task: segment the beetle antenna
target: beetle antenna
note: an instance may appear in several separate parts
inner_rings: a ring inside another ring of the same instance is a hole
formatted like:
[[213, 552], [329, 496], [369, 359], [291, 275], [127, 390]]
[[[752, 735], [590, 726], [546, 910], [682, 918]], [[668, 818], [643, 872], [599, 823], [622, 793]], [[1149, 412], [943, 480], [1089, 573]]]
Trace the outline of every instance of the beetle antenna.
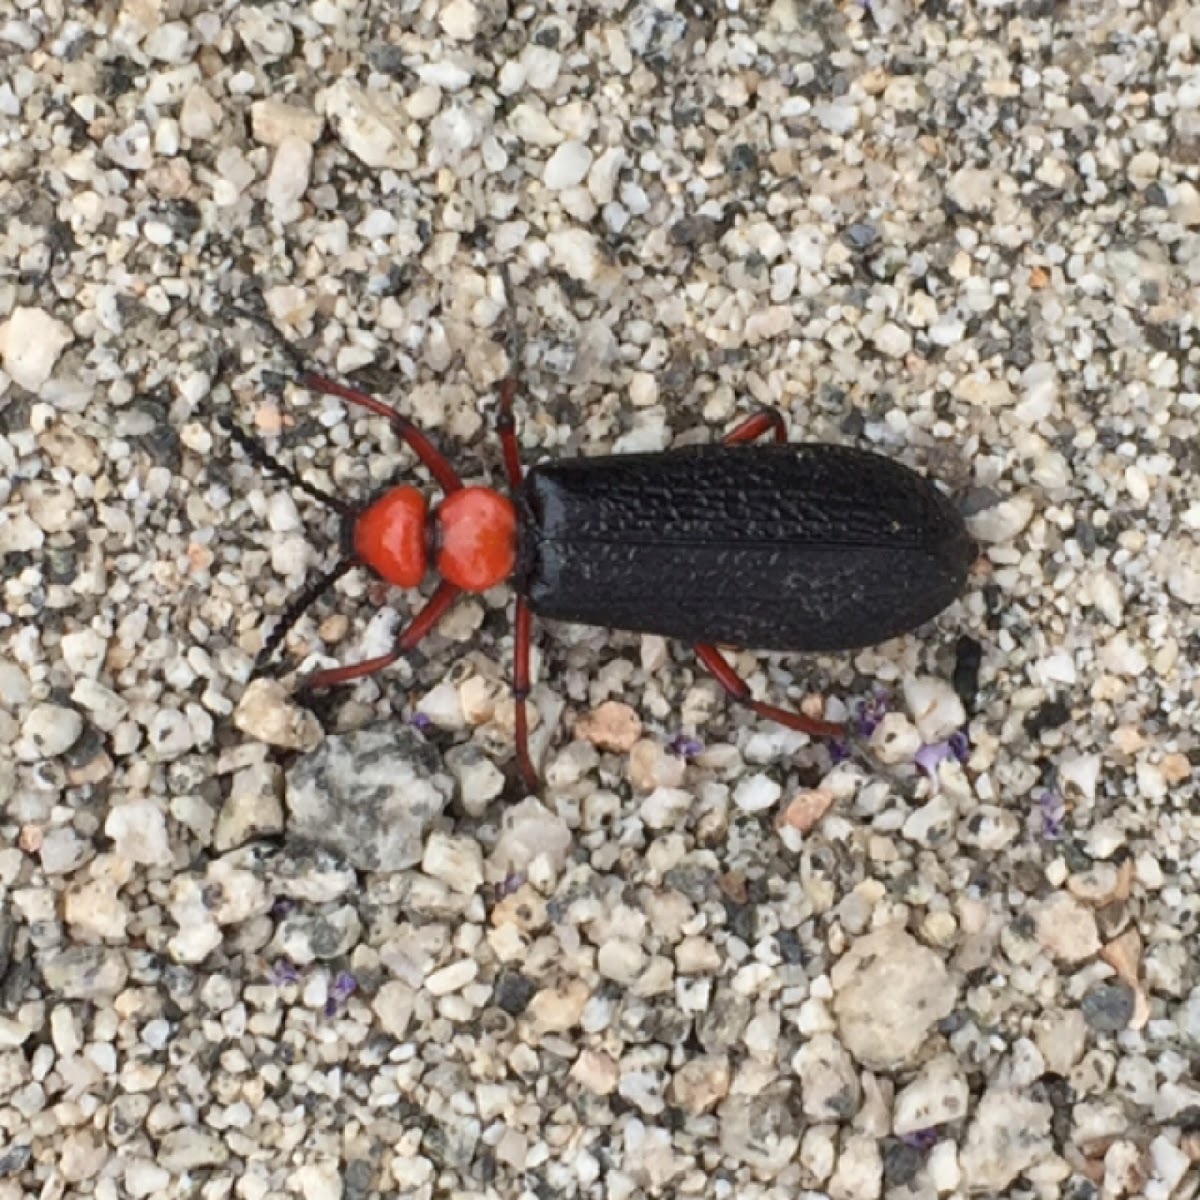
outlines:
[[309, 607], [327, 591], [344, 575], [357, 564], [355, 558], [344, 558], [328, 571], [310, 580], [304, 587], [289, 603], [266, 639], [255, 661], [251, 674], [251, 679], [260, 675], [286, 636]]
[[265, 333], [270, 341], [288, 360], [295, 375], [303, 375], [306, 370], [304, 358], [302, 354], [283, 334], [266, 315], [249, 308], [230, 303], [224, 306], [224, 311], [232, 316], [249, 321]]
[[233, 441], [237, 443], [251, 460], [265, 472], [283, 479], [294, 487], [327, 506], [344, 518], [349, 519], [355, 515], [355, 508], [343, 500], [334, 496], [301, 477], [293, 470], [269, 454], [261, 444], [232, 421], [222, 421]]
[[503, 284], [507, 314], [506, 348], [510, 361], [509, 372], [515, 375], [519, 370], [521, 352], [523, 343], [521, 331], [518, 324], [515, 291], [507, 261], [501, 261], [498, 268]]

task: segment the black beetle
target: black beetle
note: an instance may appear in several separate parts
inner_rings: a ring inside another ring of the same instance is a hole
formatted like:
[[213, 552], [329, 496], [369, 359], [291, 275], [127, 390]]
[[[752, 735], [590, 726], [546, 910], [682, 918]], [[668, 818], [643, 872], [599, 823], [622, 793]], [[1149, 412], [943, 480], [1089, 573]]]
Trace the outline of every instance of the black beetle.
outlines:
[[[354, 506], [317, 489], [274, 460], [234, 425], [230, 432], [254, 460], [342, 513], [347, 547], [344, 558], [291, 603], [263, 646], [258, 670], [308, 605], [351, 567], [364, 566], [395, 586], [416, 587], [432, 566], [442, 581], [387, 655], [316, 673], [304, 683], [309, 690], [344, 683], [386, 667], [416, 646], [463, 591], [481, 592], [510, 579], [516, 592], [514, 690], [517, 757], [524, 782], [534, 790], [538, 781], [529, 756], [526, 719], [532, 614], [686, 640], [731, 696], [761, 715], [813, 736], [840, 737], [845, 727], [754, 700], [717, 645], [776, 651], [843, 651], [881, 642], [928, 622], [960, 595], [976, 551], [956, 508], [931, 481], [898, 462], [865, 450], [823, 443], [788, 444], [782, 415], [768, 408], [746, 419], [721, 444], [546, 463], [523, 474], [513, 415], [515, 376], [501, 385], [497, 424], [512, 498], [490, 488], [463, 485], [455, 469], [409, 420], [374, 397], [299, 367], [296, 383], [386, 417], [431, 473], [444, 495], [433, 509], [414, 485], [394, 486], [368, 503]], [[748, 445], [769, 432], [775, 444]]]

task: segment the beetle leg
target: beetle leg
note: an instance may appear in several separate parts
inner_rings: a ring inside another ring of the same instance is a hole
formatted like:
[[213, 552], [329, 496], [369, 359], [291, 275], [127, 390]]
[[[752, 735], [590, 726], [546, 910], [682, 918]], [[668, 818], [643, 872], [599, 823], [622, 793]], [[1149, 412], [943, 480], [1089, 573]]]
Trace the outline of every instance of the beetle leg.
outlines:
[[517, 597], [514, 627], [514, 681], [513, 685], [515, 738], [518, 765], [523, 782], [531, 792], [537, 793], [539, 781], [529, 753], [526, 703], [530, 690], [531, 612], [527, 598], [522, 595]]
[[[514, 624], [514, 664], [513, 668], [514, 734], [518, 767], [523, 782], [530, 792], [538, 792], [539, 778], [530, 758], [528, 742], [527, 701], [530, 690], [530, 666], [532, 617], [527, 596], [517, 595]], [[518, 384], [519, 349], [514, 331], [510, 353], [512, 361], [509, 375], [500, 383], [496, 427], [500, 438], [505, 469], [510, 488], [515, 493], [520, 488], [523, 474], [513, 406]], [[511, 285], [507, 269], [502, 268], [506, 294], [511, 304]]]
[[699, 643], [694, 646], [695, 653], [732, 698], [744, 704], [757, 714], [794, 730], [816, 737], [842, 737], [846, 731], [843, 725], [810, 718], [800, 713], [771, 705], [753, 698], [747, 685], [714, 645]]
[[741, 444], [753, 441], [770, 431], [777, 443], [785, 443], [787, 439], [787, 428], [782, 414], [774, 407], [765, 407], [738, 425], [723, 438], [725, 445]]
[[516, 492], [522, 483], [522, 468], [519, 444], [517, 440], [515, 418], [513, 412], [513, 403], [518, 384], [517, 378], [514, 372], [501, 382], [496, 422], [496, 426], [501, 442], [505, 468], [511, 491]]
[[461, 479], [453, 467], [424, 433], [392, 407], [370, 395], [310, 370], [305, 366], [301, 354], [264, 315], [236, 305], [228, 305], [229, 311], [254, 323], [267, 332], [292, 364], [295, 382], [300, 386], [344, 400], [391, 421], [398, 434], [416, 454], [447, 494], [462, 487]]
[[462, 482], [456, 470], [434, 445], [430, 439], [409, 420], [389, 405], [366, 393], [306, 369], [301, 369], [294, 378], [298, 385], [320, 393], [334, 396], [388, 419], [404, 442], [411, 448], [437, 481], [444, 493], [448, 494], [461, 488]]
[[308, 678], [302, 685], [302, 690], [317, 690], [339, 685], [364, 677], [391, 665], [413, 649], [436, 625], [459, 594], [460, 589], [443, 581], [426, 604], [397, 638], [393, 649], [390, 653], [356, 663], [319, 672]]

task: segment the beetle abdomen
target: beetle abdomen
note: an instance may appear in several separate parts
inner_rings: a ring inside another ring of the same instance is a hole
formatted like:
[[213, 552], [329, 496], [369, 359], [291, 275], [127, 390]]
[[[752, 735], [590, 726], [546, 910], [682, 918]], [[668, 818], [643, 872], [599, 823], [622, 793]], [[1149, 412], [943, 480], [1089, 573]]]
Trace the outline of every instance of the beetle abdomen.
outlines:
[[883, 641], [927, 622], [959, 595], [975, 551], [956, 510], [930, 481], [892, 460], [858, 449], [822, 444], [767, 446], [702, 446], [652, 454], [569, 460], [539, 466], [528, 474], [521, 495], [523, 545], [518, 580], [537, 614], [556, 619], [755, 649], [805, 651], [848, 649]]

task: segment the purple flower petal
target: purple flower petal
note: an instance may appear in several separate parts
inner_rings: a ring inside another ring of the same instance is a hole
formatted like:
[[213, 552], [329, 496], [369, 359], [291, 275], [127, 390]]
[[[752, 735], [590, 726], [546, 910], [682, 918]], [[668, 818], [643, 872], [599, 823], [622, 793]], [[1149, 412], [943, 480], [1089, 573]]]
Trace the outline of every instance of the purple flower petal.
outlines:
[[527, 878], [524, 872], [515, 872], [507, 875], [503, 881], [494, 887], [495, 901], [499, 902], [523, 886]]
[[853, 722], [858, 734], [867, 739], [873, 734], [883, 717], [891, 709], [891, 694], [881, 687], [876, 687], [871, 698], [862, 702], [853, 718]]
[[831, 761], [835, 765], [848, 761], [851, 757], [850, 747], [845, 741], [834, 739], [827, 743]]
[[931, 1149], [938, 1142], [938, 1133], [936, 1127], [923, 1128], [901, 1136], [900, 1140], [905, 1144], [916, 1149], [925, 1150]]
[[941, 763], [955, 758], [949, 742], [940, 742], [931, 744], [922, 745], [915, 755], [913, 761], [928, 777], [936, 782], [938, 775], [938, 769]]
[[696, 739], [681, 733], [671, 739], [667, 746], [668, 752], [678, 757], [689, 759], [694, 758], [704, 751], [704, 744]]
[[358, 989], [358, 982], [353, 975], [344, 971], [337, 974], [331, 984], [324, 1008], [324, 1014], [328, 1019], [336, 1016], [350, 996]]
[[966, 730], [959, 730], [950, 736], [948, 744], [953, 755], [960, 764], [965, 765], [970, 757], [970, 742]]
[[300, 979], [299, 969], [288, 959], [281, 958], [276, 960], [268, 970], [268, 979], [275, 987], [280, 987], [295, 983]]
[[432, 720], [427, 714], [420, 712], [414, 712], [409, 719], [408, 723], [419, 731], [424, 732], [428, 730], [432, 725]]
[[1039, 794], [1038, 801], [1042, 825], [1042, 836], [1048, 841], [1056, 842], [1062, 840], [1065, 835], [1066, 808], [1062, 797], [1052, 791], [1047, 790]]

